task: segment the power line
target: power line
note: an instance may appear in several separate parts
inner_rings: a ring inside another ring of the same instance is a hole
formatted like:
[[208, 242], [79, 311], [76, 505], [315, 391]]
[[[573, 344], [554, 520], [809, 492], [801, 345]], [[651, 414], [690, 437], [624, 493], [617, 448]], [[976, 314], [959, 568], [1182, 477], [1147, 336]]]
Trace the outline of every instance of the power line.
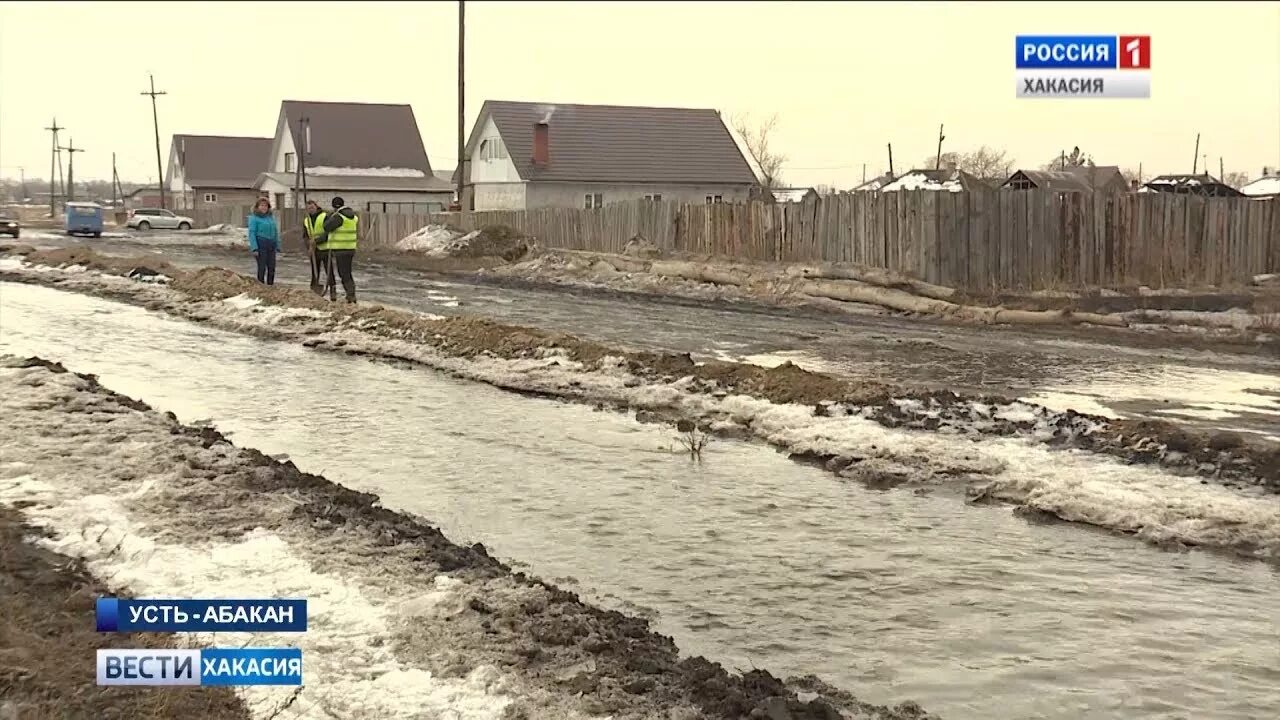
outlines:
[[74, 155], [78, 152], [84, 152], [84, 148], [75, 148], [73, 137], [69, 142], [68, 146], [59, 149], [67, 152], [69, 157], [68, 166], [66, 196], [67, 201], [74, 201]]

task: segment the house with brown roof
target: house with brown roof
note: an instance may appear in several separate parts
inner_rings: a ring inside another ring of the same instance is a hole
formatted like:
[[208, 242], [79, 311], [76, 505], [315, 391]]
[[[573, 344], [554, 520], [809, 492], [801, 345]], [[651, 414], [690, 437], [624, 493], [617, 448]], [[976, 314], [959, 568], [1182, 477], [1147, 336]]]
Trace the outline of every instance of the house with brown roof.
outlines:
[[1199, 174], [1171, 174], [1158, 176], [1145, 184], [1142, 189], [1149, 192], [1156, 192], [1213, 197], [1244, 197], [1243, 193], [1206, 173]]
[[172, 139], [166, 178], [167, 191], [172, 197], [169, 208], [186, 210], [223, 205], [251, 205], [259, 195], [254, 186], [259, 175], [267, 166], [272, 142], [271, 138], [175, 134]]
[[1101, 166], [1088, 165], [1060, 170], [1035, 170], [1025, 169], [1016, 171], [1001, 185], [1001, 189], [1012, 190], [1046, 189], [1061, 192], [1086, 192], [1125, 193], [1129, 188], [1129, 183], [1125, 179], [1118, 166]]
[[325, 207], [334, 196], [341, 196], [348, 206], [362, 212], [417, 214], [443, 211], [454, 200], [453, 184], [436, 176], [427, 156], [412, 108], [407, 104], [283, 101], [265, 169], [258, 177], [254, 187], [272, 198], [276, 207], [292, 207], [304, 192], [309, 199], [318, 199]]
[[489, 100], [483, 104], [466, 146], [469, 169], [465, 200], [474, 210], [498, 210], [561, 207], [591, 209], [618, 202], [641, 199], [693, 203], [745, 202], [759, 181], [717, 111], [705, 109], [543, 103]]

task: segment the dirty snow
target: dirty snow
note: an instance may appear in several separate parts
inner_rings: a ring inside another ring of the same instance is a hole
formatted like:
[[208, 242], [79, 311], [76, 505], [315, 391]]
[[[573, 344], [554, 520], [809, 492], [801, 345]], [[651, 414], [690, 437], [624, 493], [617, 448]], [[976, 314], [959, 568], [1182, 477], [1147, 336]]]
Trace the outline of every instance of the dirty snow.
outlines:
[[232, 224], [224, 223], [220, 223], [205, 228], [188, 230], [186, 234], [201, 235], [234, 234], [243, 233], [245, 229]]
[[[399, 660], [392, 650], [393, 629], [403, 606], [457, 591], [462, 583], [441, 577], [424, 597], [411, 589], [391, 597], [384, 586], [374, 591], [349, 576], [320, 572], [279, 535], [258, 528], [233, 541], [184, 542], [179, 531], [183, 523], [201, 523], [198, 517], [157, 517], [153, 502], [172, 515], [174, 505], [162, 502], [172, 486], [190, 483], [184, 464], [170, 462], [158, 450], [168, 432], [157, 426], [155, 413], [126, 412], [105, 422], [94, 414], [111, 411], [96, 397], [75, 395], [80, 379], [69, 373], [55, 375], [42, 368], [0, 368], [0, 378], [9, 389], [0, 400], [9, 428], [2, 445], [8, 463], [0, 467], [0, 503], [23, 503], [26, 517], [54, 534], [40, 543], [62, 553], [85, 558], [91, 573], [145, 597], [304, 597], [308, 599], [308, 633], [219, 634], [217, 644], [234, 647], [248, 644], [301, 647], [304, 655], [305, 690], [281, 717], [321, 720], [336, 717], [418, 718], [451, 717], [460, 720], [498, 720], [511, 700], [503, 695], [504, 680], [496, 668], [481, 665], [461, 679], [444, 679]], [[239, 688], [255, 718], [269, 718], [293, 691], [288, 688]], [[210, 463], [227, 462], [236, 450], [224, 444], [208, 449]], [[84, 411], [51, 414], [47, 408], [67, 401]], [[262, 501], [289, 504], [287, 496]]]
[[409, 168], [381, 167], [377, 168], [320, 166], [306, 168], [306, 173], [310, 175], [325, 176], [351, 176], [397, 178], [425, 178], [425, 173], [420, 170]]
[[[1079, 451], [1051, 450], [1033, 438], [990, 440], [943, 433], [888, 428], [859, 416], [816, 416], [811, 406], [776, 404], [751, 397], [708, 393], [695, 386], [693, 378], [658, 383], [631, 375], [619, 360], [591, 373], [549, 350], [542, 359], [507, 360], [494, 357], [471, 359], [443, 354], [429, 345], [381, 336], [350, 326], [336, 327], [316, 310], [316, 318], [270, 314], [257, 307], [246, 310], [226, 302], [193, 302], [166, 287], [142, 287], [127, 280], [66, 275], [70, 287], [110, 286], [151, 299], [169, 301], [177, 313], [227, 329], [298, 340], [310, 346], [333, 347], [416, 362], [500, 387], [660, 412], [669, 412], [711, 423], [713, 427], [745, 432], [789, 452], [858, 457], [861, 463], [849, 473], [854, 477], [898, 476], [914, 484], [948, 484], [984, 488], [986, 495], [1054, 513], [1067, 519], [1134, 534], [1154, 542], [1217, 546], [1260, 558], [1280, 558], [1280, 496], [1263, 496], [1168, 473], [1160, 468], [1128, 465], [1112, 458]], [[997, 414], [1044, 422], [1049, 433], [1047, 421], [1030, 404], [1014, 403]]]
[[421, 252], [428, 257], [437, 258], [450, 257], [467, 248], [471, 240], [478, 235], [480, 231], [473, 231], [465, 234], [457, 232], [443, 225], [428, 225], [401, 239], [396, 244], [396, 248], [403, 251]]

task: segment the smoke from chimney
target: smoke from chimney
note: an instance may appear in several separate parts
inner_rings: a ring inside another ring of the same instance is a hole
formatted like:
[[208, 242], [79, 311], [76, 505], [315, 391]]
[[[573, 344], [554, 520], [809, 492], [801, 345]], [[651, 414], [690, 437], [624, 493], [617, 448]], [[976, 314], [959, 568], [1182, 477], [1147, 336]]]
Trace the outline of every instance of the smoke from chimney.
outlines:
[[556, 106], [552, 105], [541, 105], [538, 109], [542, 114], [541, 119], [538, 121], [542, 124], [549, 124], [550, 121], [556, 110]]

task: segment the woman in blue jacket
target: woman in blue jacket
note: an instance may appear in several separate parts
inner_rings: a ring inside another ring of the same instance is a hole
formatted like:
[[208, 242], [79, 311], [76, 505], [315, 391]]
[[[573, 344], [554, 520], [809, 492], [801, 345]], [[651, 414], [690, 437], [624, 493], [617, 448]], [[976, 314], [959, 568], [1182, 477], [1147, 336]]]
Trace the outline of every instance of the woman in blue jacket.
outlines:
[[280, 249], [280, 242], [277, 222], [272, 214], [270, 201], [266, 197], [258, 199], [253, 212], [248, 218], [247, 229], [249, 249], [257, 260], [257, 280], [268, 285], [273, 285], [276, 266], [276, 256]]

